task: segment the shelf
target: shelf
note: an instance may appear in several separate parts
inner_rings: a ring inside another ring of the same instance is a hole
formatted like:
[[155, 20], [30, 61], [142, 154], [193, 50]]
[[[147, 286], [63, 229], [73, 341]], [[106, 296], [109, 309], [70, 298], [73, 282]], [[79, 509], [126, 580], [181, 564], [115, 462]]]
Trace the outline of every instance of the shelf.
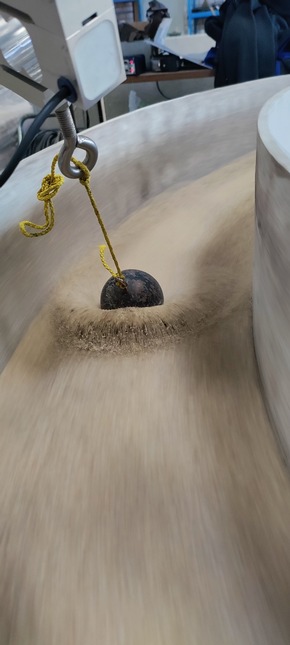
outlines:
[[126, 4], [137, 5], [138, 9], [138, 20], [141, 21], [144, 19], [143, 2], [142, 0], [113, 0], [114, 2], [114, 4]]
[[191, 34], [196, 33], [196, 26], [197, 20], [203, 20], [214, 15], [216, 16], [220, 15], [218, 10], [209, 11], [211, 10], [202, 11], [204, 10], [195, 9], [195, 0], [187, 0], [187, 7], [188, 29], [188, 33]]

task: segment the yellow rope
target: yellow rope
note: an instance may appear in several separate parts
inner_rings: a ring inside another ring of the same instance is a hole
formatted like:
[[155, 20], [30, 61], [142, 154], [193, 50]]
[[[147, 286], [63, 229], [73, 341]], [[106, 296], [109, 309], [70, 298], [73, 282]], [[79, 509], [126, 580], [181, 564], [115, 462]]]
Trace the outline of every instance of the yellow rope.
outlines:
[[[37, 198], [44, 203], [45, 224], [39, 225], [29, 221], [22, 221], [19, 225], [20, 230], [23, 235], [30, 238], [45, 235], [51, 231], [54, 225], [55, 213], [52, 201], [64, 181], [64, 177], [55, 174], [55, 169], [58, 158], [57, 154], [53, 159], [51, 167], [51, 173], [45, 177], [42, 182], [41, 187], [37, 194]], [[109, 271], [113, 277], [117, 280], [120, 286], [125, 286], [125, 279], [122, 273], [108, 235], [90, 187], [90, 173], [85, 164], [73, 157], [72, 161], [82, 172], [81, 178], [79, 179], [80, 183], [84, 186], [110, 252], [117, 271], [115, 272], [110, 268], [105, 259], [105, 255], [106, 245], [99, 245], [100, 257], [101, 261], [105, 269]], [[33, 228], [35, 232], [28, 231], [26, 227]]]
[[120, 280], [124, 280], [122, 274], [117, 273], [113, 271], [107, 263], [105, 259], [105, 251], [107, 247], [106, 245], [101, 245], [99, 246], [100, 258], [102, 263], [105, 269], [110, 272], [112, 276], [116, 279]]
[[104, 254], [106, 246], [102, 245], [99, 247], [100, 255], [101, 260], [103, 265], [111, 274], [115, 278], [119, 280], [121, 284], [125, 282], [125, 279], [122, 273], [112, 246], [104, 224], [103, 222], [90, 187], [90, 173], [87, 167], [81, 162], [73, 157], [72, 158], [73, 163], [82, 171], [83, 176], [79, 180], [81, 184], [85, 187], [87, 193], [91, 204], [99, 224], [108, 247], [112, 258], [116, 268], [116, 273], [111, 269], [105, 261]]
[[[51, 169], [51, 174], [45, 176], [42, 182], [41, 187], [37, 194], [37, 198], [44, 203], [45, 224], [39, 225], [29, 221], [22, 221], [19, 225], [20, 230], [24, 236], [31, 238], [45, 235], [51, 231], [54, 225], [55, 213], [52, 198], [55, 197], [59, 189], [64, 182], [64, 178], [60, 175], [55, 175], [55, 167], [57, 162], [58, 156], [55, 156], [52, 162]], [[25, 227], [28, 227], [35, 230], [35, 232], [28, 231]]]

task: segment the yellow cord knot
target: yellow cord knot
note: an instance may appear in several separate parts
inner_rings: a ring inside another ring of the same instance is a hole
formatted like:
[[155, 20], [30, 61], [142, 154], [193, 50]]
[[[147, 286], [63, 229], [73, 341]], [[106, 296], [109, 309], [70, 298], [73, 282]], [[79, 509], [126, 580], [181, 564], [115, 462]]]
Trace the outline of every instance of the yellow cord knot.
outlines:
[[[52, 229], [54, 225], [54, 218], [55, 214], [52, 200], [56, 195], [59, 189], [64, 182], [64, 178], [60, 175], [55, 175], [55, 169], [58, 158], [57, 154], [53, 159], [51, 167], [51, 173], [45, 177], [42, 182], [41, 187], [37, 194], [37, 198], [44, 203], [45, 225], [39, 225], [28, 221], [24, 221], [19, 224], [20, 231], [27, 237], [37, 237], [49, 233]], [[95, 214], [103, 234], [116, 268], [116, 272], [113, 271], [106, 262], [104, 255], [106, 246], [100, 246], [100, 255], [103, 265], [111, 274], [116, 280], [120, 287], [126, 286], [125, 278], [122, 273], [112, 246], [107, 232], [98, 209], [90, 187], [90, 171], [84, 163], [72, 157], [72, 163], [82, 171], [79, 179], [80, 183], [84, 186]], [[26, 230], [27, 226], [35, 230], [34, 233]]]
[[41, 187], [37, 193], [37, 198], [41, 201], [47, 202], [48, 201], [55, 197], [59, 189], [64, 182], [64, 178], [60, 175], [54, 175], [50, 174], [45, 176], [42, 182]]
[[[55, 175], [55, 167], [57, 162], [58, 156], [55, 156], [52, 163], [51, 170], [51, 174], [45, 176], [42, 182], [41, 187], [37, 193], [37, 197], [39, 200], [44, 202], [44, 208], [45, 224], [41, 225], [36, 224], [30, 221], [22, 221], [19, 225], [20, 230], [24, 236], [31, 238], [45, 235], [53, 229], [55, 214], [52, 199], [57, 193], [64, 181], [64, 178], [60, 175]], [[29, 231], [25, 228], [28, 227], [35, 230], [35, 232]]]

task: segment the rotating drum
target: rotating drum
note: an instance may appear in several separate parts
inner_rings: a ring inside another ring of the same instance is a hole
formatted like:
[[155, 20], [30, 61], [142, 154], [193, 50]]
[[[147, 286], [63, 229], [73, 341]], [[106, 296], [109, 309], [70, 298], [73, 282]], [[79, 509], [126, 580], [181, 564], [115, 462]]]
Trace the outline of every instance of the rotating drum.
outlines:
[[[1, 191], [0, 242], [0, 344], [1, 350], [0, 417], [0, 644], [27, 645], [194, 645], [290, 645], [289, 597], [290, 593], [290, 486], [265, 408], [253, 348], [251, 299], [254, 228], [254, 180], [258, 114], [266, 101], [289, 84], [286, 76], [198, 94], [141, 110], [89, 130], [99, 149], [99, 161], [92, 175], [91, 186], [123, 268], [140, 268], [154, 275], [164, 290], [165, 304], [155, 308], [163, 313], [164, 344], [122, 354], [122, 342], [102, 354], [91, 331], [102, 285], [108, 277], [98, 263], [96, 222], [78, 180], [66, 180], [55, 200], [56, 222], [48, 236], [27, 240], [17, 229], [20, 220], [42, 221], [43, 213], [35, 195], [59, 145], [49, 148], [25, 160]], [[254, 289], [254, 318], [256, 349], [267, 399], [277, 426], [281, 425], [272, 380], [282, 355], [277, 346], [280, 337], [287, 358], [287, 316], [282, 317], [280, 295], [286, 294], [287, 258], [287, 208], [288, 174], [266, 151], [260, 122], [257, 179], [257, 225]], [[170, 324], [186, 332], [169, 338], [166, 305], [174, 314]], [[282, 203], [283, 207], [272, 221], [270, 208]], [[281, 226], [278, 255], [271, 251]], [[61, 347], [56, 341], [56, 332], [67, 339]], [[279, 335], [274, 339], [275, 313]], [[288, 369], [283, 367], [286, 389]]]
[[[113, 120], [90, 130], [88, 135], [98, 144], [99, 160], [91, 182], [108, 227], [116, 226], [145, 201], [173, 185], [194, 180], [255, 149], [258, 114], [264, 103], [281, 89], [287, 86], [287, 77], [277, 77], [234, 87], [197, 94], [146, 108]], [[95, 231], [94, 218], [80, 216], [79, 187], [73, 181], [65, 183], [61, 193], [67, 198], [67, 213], [63, 213], [56, 229], [39, 243], [29, 244], [18, 232], [18, 221], [39, 216], [40, 210], [36, 198], [36, 192], [50, 167], [52, 156], [60, 147], [56, 145], [24, 161], [1, 191], [0, 244], [0, 302], [0, 370], [4, 367], [27, 327], [46, 300], [52, 288], [62, 273], [89, 242]], [[33, 291], [29, 288], [33, 281]], [[66, 253], [63, 247], [65, 239]]]
[[290, 104], [290, 90], [286, 89], [276, 95], [266, 103], [259, 115], [256, 174], [256, 233], [253, 301], [255, 348], [267, 406], [287, 463], [290, 455], [290, 402], [289, 397], [290, 375], [290, 307], [289, 303], [290, 283], [289, 235], [290, 231], [290, 142], [288, 123]]

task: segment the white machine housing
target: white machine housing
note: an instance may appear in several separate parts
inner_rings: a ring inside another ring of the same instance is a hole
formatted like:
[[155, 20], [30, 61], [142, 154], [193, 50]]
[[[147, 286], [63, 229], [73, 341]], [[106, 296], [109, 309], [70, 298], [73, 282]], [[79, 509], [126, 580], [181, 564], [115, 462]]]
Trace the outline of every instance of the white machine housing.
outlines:
[[75, 88], [77, 95], [76, 105], [86, 110], [95, 104], [103, 97], [123, 82], [126, 78], [114, 4], [112, 0], [8, 0], [0, 3], [0, 13], [2, 17], [0, 24], [0, 83], [34, 104], [41, 107], [59, 89], [58, 80], [62, 77], [69, 80]]

